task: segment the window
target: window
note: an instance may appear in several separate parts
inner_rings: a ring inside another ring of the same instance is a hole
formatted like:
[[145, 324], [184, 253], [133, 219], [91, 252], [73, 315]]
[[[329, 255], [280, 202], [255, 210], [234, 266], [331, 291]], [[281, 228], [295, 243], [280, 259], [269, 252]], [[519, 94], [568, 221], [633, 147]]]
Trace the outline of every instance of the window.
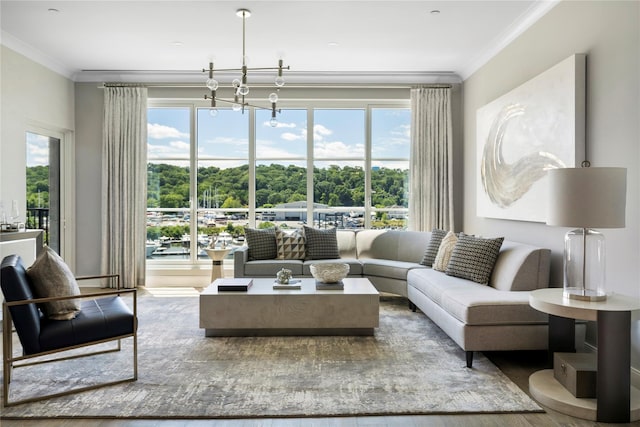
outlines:
[[204, 247], [208, 245], [242, 245], [245, 227], [267, 227], [276, 224], [284, 229], [303, 226], [350, 228], [402, 228], [406, 226], [409, 155], [410, 112], [407, 106], [368, 106], [344, 108], [292, 108], [280, 110], [277, 126], [271, 127], [271, 110], [247, 108], [244, 114], [228, 109], [211, 110], [194, 103], [184, 103], [179, 105], [151, 106], [148, 112], [148, 165], [147, 254], [150, 263], [186, 263], [209, 262]]

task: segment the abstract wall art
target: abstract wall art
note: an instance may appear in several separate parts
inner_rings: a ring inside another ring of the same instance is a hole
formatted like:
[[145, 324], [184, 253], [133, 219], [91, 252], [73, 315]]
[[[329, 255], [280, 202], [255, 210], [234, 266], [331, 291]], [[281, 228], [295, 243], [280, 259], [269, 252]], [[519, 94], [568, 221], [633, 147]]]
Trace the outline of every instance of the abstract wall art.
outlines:
[[544, 222], [546, 218], [546, 171], [550, 169], [579, 166], [585, 156], [585, 114], [586, 54], [575, 54], [495, 100], [477, 110], [477, 162], [479, 174], [477, 181], [477, 215], [485, 217], [540, 222]]

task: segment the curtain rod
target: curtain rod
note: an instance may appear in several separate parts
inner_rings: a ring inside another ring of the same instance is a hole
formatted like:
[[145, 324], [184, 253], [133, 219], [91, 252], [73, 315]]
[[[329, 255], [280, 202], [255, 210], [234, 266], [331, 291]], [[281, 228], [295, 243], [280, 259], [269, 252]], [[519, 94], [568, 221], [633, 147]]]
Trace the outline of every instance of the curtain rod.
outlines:
[[[420, 85], [398, 84], [390, 84], [386, 83], [378, 84], [365, 83], [361, 84], [351, 83], [293, 83], [289, 83], [285, 86], [288, 88], [316, 89], [329, 88], [343, 89], [347, 88], [356, 89], [409, 89], [422, 88], [449, 89], [454, 86], [451, 84], [434, 84]], [[136, 87], [159, 88], [207, 88], [201, 83], [175, 83], [171, 82], [163, 83], [158, 82], [146, 83], [129, 83], [105, 82], [98, 85], [98, 88], [113, 87]], [[259, 88], [270, 88], [274, 85], [268, 84], [253, 83], [252, 87]]]

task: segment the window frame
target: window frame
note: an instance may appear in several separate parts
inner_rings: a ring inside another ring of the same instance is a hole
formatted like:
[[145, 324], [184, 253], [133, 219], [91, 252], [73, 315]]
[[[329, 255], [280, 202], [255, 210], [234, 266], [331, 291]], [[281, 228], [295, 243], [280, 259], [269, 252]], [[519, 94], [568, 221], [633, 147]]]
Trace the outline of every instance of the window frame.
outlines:
[[[346, 158], [316, 159], [314, 155], [314, 144], [313, 131], [307, 133], [307, 159], [293, 158], [281, 159], [269, 158], [257, 159], [256, 150], [256, 116], [254, 107], [247, 107], [245, 114], [249, 114], [249, 142], [248, 165], [249, 174], [248, 193], [248, 208], [224, 209], [224, 211], [239, 211], [246, 212], [249, 226], [256, 226], [256, 214], [265, 210], [256, 207], [256, 163], [272, 160], [280, 162], [287, 161], [297, 162], [306, 160], [307, 184], [307, 219], [314, 219], [314, 213], [323, 209], [314, 209], [314, 182], [313, 175], [315, 161], [354, 161], [362, 161], [364, 166], [364, 207], [354, 207], [353, 211], [362, 211], [364, 216], [364, 228], [371, 228], [371, 215], [378, 211], [398, 210], [394, 208], [373, 208], [372, 203], [371, 173], [373, 160], [372, 155], [372, 109], [410, 109], [410, 99], [406, 99], [372, 100], [292, 100], [278, 103], [280, 109], [289, 109], [306, 110], [307, 120], [307, 129], [314, 129], [314, 111], [320, 109], [338, 110], [343, 109], [364, 109], [364, 158]], [[190, 120], [189, 142], [190, 146], [190, 189], [189, 202], [191, 245], [190, 258], [183, 260], [161, 260], [147, 259], [147, 269], [156, 270], [188, 270], [207, 269], [210, 265], [210, 260], [197, 258], [197, 247], [198, 223], [197, 183], [198, 154], [197, 109], [210, 107], [205, 101], [196, 100], [158, 98], [149, 98], [147, 108], [189, 108]], [[395, 161], [409, 161], [409, 158], [377, 158], [374, 160]], [[292, 210], [298, 213], [301, 209], [286, 209], [282, 212]], [[233, 260], [225, 260], [225, 264], [231, 264]]]

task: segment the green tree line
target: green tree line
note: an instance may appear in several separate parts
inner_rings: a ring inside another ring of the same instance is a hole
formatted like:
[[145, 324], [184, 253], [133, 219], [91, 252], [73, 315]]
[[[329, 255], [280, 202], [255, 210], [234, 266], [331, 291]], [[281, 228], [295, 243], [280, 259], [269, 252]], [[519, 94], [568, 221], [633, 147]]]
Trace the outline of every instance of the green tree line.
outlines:
[[[248, 164], [232, 168], [202, 167], [198, 169], [198, 203], [200, 207], [235, 208], [248, 207], [249, 194], [248, 189], [249, 175]], [[256, 207], [271, 207], [278, 204], [307, 200], [306, 168], [290, 165], [256, 165]], [[333, 206], [364, 206], [364, 193], [365, 171], [360, 167], [331, 165], [327, 168], [314, 168], [314, 202]], [[151, 208], [189, 208], [189, 168], [167, 164], [158, 164], [148, 163], [148, 195], [147, 206]], [[373, 193], [372, 204], [376, 207], [407, 206], [407, 170], [387, 168], [375, 168], [371, 175]]]

